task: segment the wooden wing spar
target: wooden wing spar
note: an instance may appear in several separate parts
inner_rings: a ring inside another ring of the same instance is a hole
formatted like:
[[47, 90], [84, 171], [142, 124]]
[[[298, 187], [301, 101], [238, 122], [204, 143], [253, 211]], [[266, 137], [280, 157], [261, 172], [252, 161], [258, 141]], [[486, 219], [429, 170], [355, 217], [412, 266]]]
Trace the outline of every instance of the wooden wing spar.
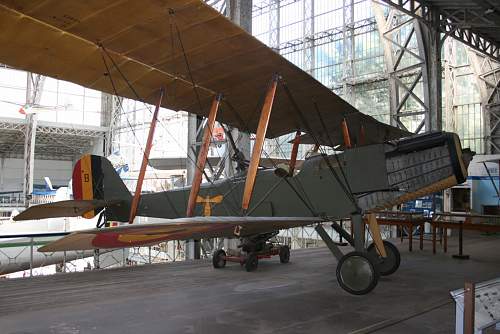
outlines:
[[229, 237], [253, 235], [260, 233], [272, 232], [276, 230], [308, 225], [322, 221], [321, 218], [307, 217], [196, 217], [165, 220], [161, 223], [150, 224], [128, 225], [103, 229], [97, 229], [78, 231], [40, 248], [39, 251], [44, 252], [114, 248], [118, 248], [151, 245], [170, 240], [181, 240], [220, 237]]
[[[370, 128], [366, 144], [385, 141], [407, 135], [401, 130], [381, 123], [369, 116], [362, 114], [309, 75], [282, 57], [200, 0], [94, 0], [90, 1], [72, 0], [0, 0], [0, 43], [8, 47], [0, 47], [0, 62], [13, 67], [76, 83], [97, 90], [126, 97], [155, 104], [160, 86], [167, 92], [161, 106], [175, 110], [183, 110], [207, 117], [210, 104], [215, 94], [222, 93], [224, 98], [217, 120], [245, 131], [256, 132], [258, 117], [258, 105], [273, 74], [279, 73], [311, 129], [323, 129], [320, 117], [332, 133], [339, 134], [341, 121], [345, 116], [351, 129]], [[298, 130], [307, 131], [308, 127], [297, 114], [289, 96], [280, 84], [277, 91], [266, 137], [271, 138]], [[353, 139], [356, 143], [358, 131], [352, 130]], [[335, 140], [341, 144], [341, 138], [337, 136]]]

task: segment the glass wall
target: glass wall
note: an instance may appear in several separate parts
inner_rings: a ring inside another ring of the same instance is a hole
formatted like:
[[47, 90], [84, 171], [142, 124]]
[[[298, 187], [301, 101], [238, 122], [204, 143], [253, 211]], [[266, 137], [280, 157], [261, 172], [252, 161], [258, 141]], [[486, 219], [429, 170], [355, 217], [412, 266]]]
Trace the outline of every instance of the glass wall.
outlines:
[[[35, 108], [38, 115], [38, 120], [73, 124], [99, 126], [101, 125], [101, 93], [97, 91], [90, 89], [68, 82], [45, 77], [40, 102]], [[28, 77], [26, 72], [9, 68], [2, 67], [0, 70], [0, 116], [11, 118], [22, 118], [26, 117], [19, 110], [26, 105], [26, 100], [27, 81]]]
[[[387, 123], [390, 122], [389, 88], [383, 46], [373, 13], [371, 0], [281, 0], [254, 0], [253, 21], [253, 34], [262, 41], [275, 49], [283, 56], [312, 75], [361, 111]], [[483, 152], [483, 140], [484, 135], [480, 100], [475, 78], [467, 57], [467, 52], [463, 44], [456, 42], [454, 46], [455, 58], [452, 66], [454, 71], [453, 112], [449, 113], [443, 111], [444, 117], [454, 117], [454, 127], [444, 129], [457, 132], [460, 136], [464, 146], [469, 146], [478, 152]], [[403, 105], [404, 112], [415, 112], [414, 116], [402, 118], [402, 122], [410, 129], [417, 128], [424, 116], [418, 113], [423, 107], [411, 95]], [[419, 54], [417, 41], [413, 34], [407, 46], [411, 52], [404, 53], [399, 66], [405, 67], [422, 61], [415, 56]], [[395, 42], [401, 43], [412, 31], [412, 24], [402, 26]], [[423, 88], [421, 78], [414, 90], [416, 96], [423, 101]], [[400, 79], [410, 84], [416, 75], [409, 75]], [[448, 92], [443, 90], [443, 102]], [[401, 22], [408, 20], [402, 15]], [[400, 88], [400, 94], [406, 93]], [[443, 125], [451, 123], [443, 121]]]

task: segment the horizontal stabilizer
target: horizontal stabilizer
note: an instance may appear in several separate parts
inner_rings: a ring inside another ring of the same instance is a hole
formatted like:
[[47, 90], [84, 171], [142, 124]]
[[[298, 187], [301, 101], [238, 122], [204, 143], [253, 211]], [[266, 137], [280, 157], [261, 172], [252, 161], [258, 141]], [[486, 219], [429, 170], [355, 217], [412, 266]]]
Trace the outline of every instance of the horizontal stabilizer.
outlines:
[[90, 211], [119, 203], [118, 202], [120, 201], [93, 200], [65, 200], [67, 201], [62, 201], [32, 206], [13, 218], [14, 221], [32, 220], [39, 219], [62, 217], [73, 217], [80, 216]]
[[114, 248], [120, 248], [151, 245], [170, 240], [180, 240], [222, 237], [240, 237], [295, 227], [308, 225], [323, 221], [323, 219], [316, 217], [197, 217], [171, 219], [166, 219], [161, 223], [129, 225], [109, 228], [78, 231], [42, 247], [38, 251], [45, 252]]

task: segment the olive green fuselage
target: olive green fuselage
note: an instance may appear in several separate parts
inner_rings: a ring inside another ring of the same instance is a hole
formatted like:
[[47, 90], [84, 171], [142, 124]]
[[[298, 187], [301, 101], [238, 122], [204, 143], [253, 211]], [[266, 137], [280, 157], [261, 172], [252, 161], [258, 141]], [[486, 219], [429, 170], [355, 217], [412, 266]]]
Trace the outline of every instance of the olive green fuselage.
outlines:
[[[245, 215], [254, 216], [302, 217], [323, 215], [343, 217], [354, 211], [355, 207], [340, 187], [333, 174], [320, 155], [306, 160], [300, 171], [292, 177], [281, 177], [276, 174], [274, 169], [260, 170], [257, 175], [249, 208]], [[198, 196], [194, 215], [201, 216], [209, 214], [213, 216], [238, 216], [242, 214], [241, 206], [246, 175], [242, 174], [232, 178], [220, 180], [213, 183], [203, 183]], [[137, 213], [142, 216], [166, 218], [185, 217], [190, 187], [183, 188], [152, 194], [143, 194]], [[340, 171], [335, 167], [337, 174], [341, 177]]]

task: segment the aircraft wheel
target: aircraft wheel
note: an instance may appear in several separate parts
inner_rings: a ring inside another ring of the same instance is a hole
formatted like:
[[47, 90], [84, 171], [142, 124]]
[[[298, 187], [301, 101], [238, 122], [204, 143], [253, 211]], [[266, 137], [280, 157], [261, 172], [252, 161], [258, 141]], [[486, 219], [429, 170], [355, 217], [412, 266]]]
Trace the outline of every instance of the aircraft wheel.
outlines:
[[258, 258], [257, 254], [253, 253], [250, 253], [247, 258], [245, 264], [245, 268], [247, 272], [250, 272], [256, 270], [258, 266]]
[[364, 253], [354, 251], [343, 256], [339, 261], [336, 272], [337, 279], [341, 287], [349, 293], [357, 295], [363, 295], [368, 293], [374, 289], [378, 282], [379, 273], [375, 263], [370, 256]]
[[226, 253], [224, 250], [220, 249], [216, 251], [215, 251], [212, 258], [213, 266], [215, 268], [224, 268], [226, 264], [226, 258], [225, 260], [226, 254]]
[[387, 241], [383, 241], [383, 242], [387, 256], [386, 258], [381, 257], [378, 253], [374, 243], [370, 244], [367, 250], [368, 254], [372, 256], [377, 261], [378, 268], [381, 276], [385, 276], [390, 275], [397, 271], [400, 265], [401, 259], [400, 253], [396, 246], [391, 243]]
[[288, 263], [290, 258], [290, 250], [289, 246], [285, 245], [283, 246], [281, 246], [279, 250], [279, 254], [280, 262], [284, 264], [284, 263]]

